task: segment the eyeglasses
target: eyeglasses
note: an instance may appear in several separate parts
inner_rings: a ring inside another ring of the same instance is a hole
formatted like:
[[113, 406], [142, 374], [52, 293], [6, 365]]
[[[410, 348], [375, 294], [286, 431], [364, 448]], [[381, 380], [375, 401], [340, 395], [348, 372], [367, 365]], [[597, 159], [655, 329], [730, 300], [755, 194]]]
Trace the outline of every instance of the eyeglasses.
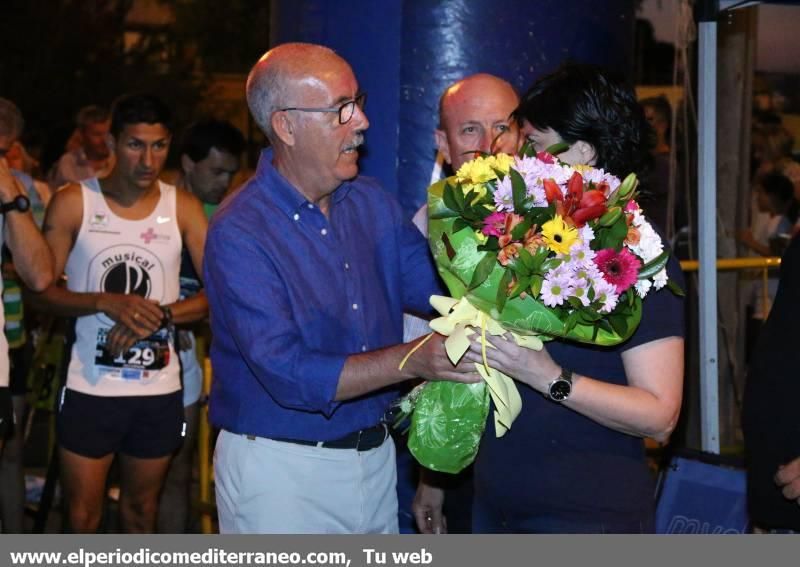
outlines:
[[328, 108], [315, 108], [293, 107], [280, 108], [279, 111], [321, 112], [330, 113], [338, 113], [339, 123], [342, 125], [347, 124], [352, 118], [355, 112], [356, 105], [359, 109], [363, 110], [366, 103], [367, 93], [359, 93], [351, 100], [345, 102], [338, 107]]

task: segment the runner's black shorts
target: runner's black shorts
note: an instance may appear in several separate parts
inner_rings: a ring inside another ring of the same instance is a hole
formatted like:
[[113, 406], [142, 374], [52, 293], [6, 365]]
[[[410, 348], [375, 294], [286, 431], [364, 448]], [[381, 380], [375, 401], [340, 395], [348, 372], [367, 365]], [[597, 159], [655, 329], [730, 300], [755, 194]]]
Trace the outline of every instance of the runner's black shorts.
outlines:
[[184, 416], [181, 390], [169, 394], [150, 396], [125, 396], [115, 397], [93, 396], [62, 387], [57, 418], [57, 439], [61, 447], [82, 456], [93, 458], [100, 458], [113, 453], [119, 453], [136, 458], [158, 458], [171, 455], [181, 447], [184, 433]]

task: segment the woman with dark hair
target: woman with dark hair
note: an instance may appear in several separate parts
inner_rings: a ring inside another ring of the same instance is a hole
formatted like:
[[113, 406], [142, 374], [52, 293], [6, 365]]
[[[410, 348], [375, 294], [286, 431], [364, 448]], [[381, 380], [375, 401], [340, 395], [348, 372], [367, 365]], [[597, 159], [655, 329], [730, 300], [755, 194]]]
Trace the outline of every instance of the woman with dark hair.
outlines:
[[[514, 341], [493, 341], [495, 348], [486, 350], [490, 365], [518, 380], [524, 408], [508, 433], [497, 439], [490, 431], [484, 436], [475, 465], [474, 533], [633, 533], [654, 531], [654, 482], [646, 464], [643, 437], [666, 441], [676, 424], [681, 404], [683, 373], [683, 305], [679, 298], [664, 289], [650, 291], [643, 303], [642, 323], [629, 341], [611, 348], [552, 340], [540, 352], [518, 347]], [[536, 82], [525, 96], [516, 113], [537, 152], [563, 140], [571, 146], [558, 156], [564, 163], [594, 165], [623, 178], [631, 171], [640, 172], [647, 158], [647, 124], [631, 89], [607, 73], [593, 67], [571, 64]], [[416, 498], [417, 517], [438, 517], [443, 495], [437, 488], [421, 484]], [[674, 258], [668, 266], [669, 277], [680, 283], [682, 275]], [[481, 362], [480, 344], [473, 344], [466, 356], [469, 361]]]

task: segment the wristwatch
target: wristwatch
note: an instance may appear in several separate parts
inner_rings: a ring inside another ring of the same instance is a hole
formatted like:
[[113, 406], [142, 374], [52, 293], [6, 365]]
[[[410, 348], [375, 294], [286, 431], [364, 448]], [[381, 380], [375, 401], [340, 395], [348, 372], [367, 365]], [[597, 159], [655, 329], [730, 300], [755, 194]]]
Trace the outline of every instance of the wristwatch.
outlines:
[[560, 375], [555, 379], [549, 383], [546, 393], [546, 397], [555, 402], [562, 403], [568, 399], [572, 391], [573, 373], [571, 370], [562, 367]]
[[19, 195], [7, 203], [0, 204], [0, 212], [4, 215], [9, 212], [14, 211], [25, 212], [30, 209], [30, 201], [28, 197], [24, 195]]

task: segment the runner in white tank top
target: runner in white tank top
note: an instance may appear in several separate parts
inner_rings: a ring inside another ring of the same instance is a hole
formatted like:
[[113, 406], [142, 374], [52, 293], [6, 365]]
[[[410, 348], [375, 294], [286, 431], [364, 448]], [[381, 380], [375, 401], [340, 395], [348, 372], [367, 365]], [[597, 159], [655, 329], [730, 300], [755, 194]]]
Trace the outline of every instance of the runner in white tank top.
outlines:
[[169, 109], [158, 98], [148, 95], [129, 95], [117, 100], [111, 115], [117, 162], [108, 177], [81, 185], [70, 184], [56, 192], [48, 208], [44, 231], [55, 260], [55, 271], [68, 273], [67, 287], [51, 286], [40, 297], [52, 314], [77, 318], [66, 387], [62, 392], [57, 420], [59, 454], [71, 531], [81, 533], [96, 531], [100, 523], [106, 477], [115, 454], [120, 454], [121, 476], [120, 514], [122, 531], [142, 533], [154, 532], [159, 493], [172, 455], [181, 445], [183, 416], [178, 360], [166, 329], [206, 318], [207, 304], [203, 292], [188, 300], [179, 300], [179, 274], [181, 243], [186, 247], [197, 270], [201, 268], [207, 223], [200, 201], [187, 192], [161, 183], [158, 179], [165, 163], [171, 138]]
[[[150, 215], [140, 220], [128, 220], [115, 215], [109, 207], [95, 178], [82, 182], [83, 220], [65, 268], [68, 290], [79, 292], [136, 294], [161, 305], [173, 304], [179, 297], [179, 276], [182, 242], [176, 218], [176, 188], [159, 181], [161, 197]], [[67, 389], [98, 396], [136, 396], [166, 394], [180, 389], [180, 366], [166, 328], [161, 328], [148, 338], [139, 341], [126, 353], [115, 357], [105, 349], [106, 337], [115, 322], [102, 312], [77, 318], [75, 329], [76, 340], [73, 346], [67, 377]]]

